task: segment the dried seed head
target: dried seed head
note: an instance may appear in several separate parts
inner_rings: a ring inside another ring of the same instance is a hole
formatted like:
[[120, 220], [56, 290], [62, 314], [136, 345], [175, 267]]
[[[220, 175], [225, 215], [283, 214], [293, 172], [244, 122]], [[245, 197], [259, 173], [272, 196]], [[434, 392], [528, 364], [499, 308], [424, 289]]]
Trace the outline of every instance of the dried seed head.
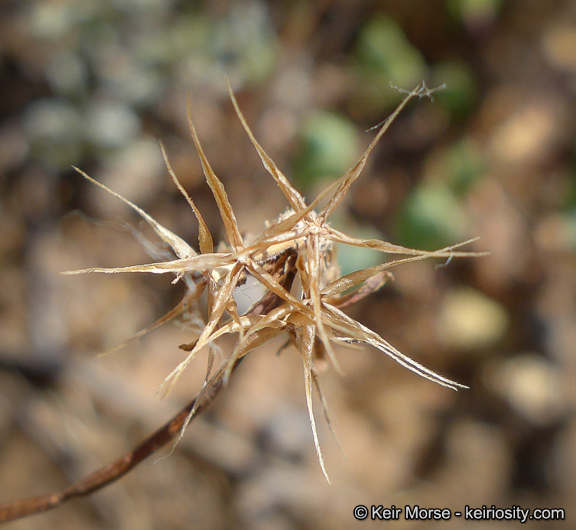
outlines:
[[[162, 386], [167, 392], [198, 352], [208, 345], [211, 349], [204, 388], [208, 383], [214, 359], [213, 347], [218, 338], [235, 333], [239, 338], [224, 363], [224, 377], [226, 382], [238, 359], [282, 333], [287, 334], [291, 342], [300, 352], [303, 363], [306, 399], [317, 452], [323, 472], [328, 480], [320, 448], [312, 405], [312, 384], [320, 391], [315, 362], [326, 357], [338, 368], [332, 344], [368, 344], [382, 351], [404, 366], [425, 378], [454, 390], [465, 387], [428, 369], [401, 353], [376, 333], [345, 314], [342, 309], [378, 289], [391, 277], [390, 268], [404, 263], [425, 259], [479, 256], [483, 254], [456, 250], [472, 240], [435, 251], [423, 251], [403, 247], [379, 240], [354, 238], [331, 227], [327, 220], [344, 198], [364, 167], [369, 155], [394, 119], [412, 97], [431, 97], [434, 91], [423, 84], [408, 93], [391, 116], [381, 124], [378, 133], [360, 158], [340, 180], [330, 186], [309, 206], [256, 140], [241, 112], [229, 84], [230, 96], [237, 114], [264, 165], [286, 198], [289, 208], [274, 221], [266, 224], [265, 230], [250, 242], [244, 240], [223, 185], [212, 169], [204, 153], [191, 118], [190, 104], [188, 110], [191, 134], [199, 154], [206, 179], [217, 203], [226, 232], [226, 245], [215, 250], [212, 238], [200, 213], [174, 174], [162, 145], [161, 149], [170, 175], [190, 205], [199, 223], [199, 253], [137, 206], [78, 170], [86, 178], [119, 198], [143, 217], [179, 259], [119, 268], [93, 268], [68, 272], [64, 274], [138, 272], [175, 275], [175, 281], [183, 280], [188, 288], [187, 294], [173, 310], [137, 335], [141, 335], [180, 314], [192, 306], [199, 313], [198, 301], [205, 290], [208, 301], [203, 327], [196, 341], [181, 347], [189, 354], [166, 378]], [[334, 243], [370, 248], [380, 252], [406, 256], [341, 277], [334, 254]], [[246, 280], [246, 274], [253, 277], [266, 288], [263, 297], [243, 314], [239, 314], [234, 297], [235, 288]], [[325, 204], [317, 214], [315, 210], [323, 200]]]

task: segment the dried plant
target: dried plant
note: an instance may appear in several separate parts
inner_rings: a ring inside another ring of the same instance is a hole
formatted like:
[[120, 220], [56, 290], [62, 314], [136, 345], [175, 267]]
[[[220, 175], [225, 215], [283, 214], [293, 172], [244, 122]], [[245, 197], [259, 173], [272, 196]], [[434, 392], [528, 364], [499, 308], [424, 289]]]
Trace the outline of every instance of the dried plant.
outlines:
[[[192, 137], [200, 157], [205, 177], [217, 203], [226, 233], [225, 250], [220, 244], [217, 251], [201, 213], [179, 182], [161, 145], [162, 152], [170, 175], [190, 205], [199, 223], [199, 254], [188, 244], [130, 201], [78, 170], [86, 178], [126, 203], [146, 220], [162, 240], [171, 247], [177, 259], [118, 268], [92, 268], [64, 272], [67, 274], [137, 272], [175, 275], [174, 282], [183, 281], [187, 289], [183, 299], [173, 310], [137, 335], [141, 335], [185, 311], [201, 313], [200, 298], [206, 292], [207, 306], [203, 328], [195, 342], [180, 346], [188, 355], [165, 379], [162, 388], [168, 392], [198, 352], [205, 347], [210, 348], [206, 378], [200, 394], [178, 417], [165, 427], [171, 434], [161, 444], [183, 432], [189, 422], [228, 381], [234, 368], [251, 351], [281, 334], [285, 333], [302, 357], [306, 398], [315, 446], [323, 473], [328, 478], [318, 438], [312, 403], [313, 385], [325, 407], [318, 380], [317, 362], [327, 359], [339, 370], [333, 347], [334, 343], [346, 345], [368, 344], [387, 354], [403, 366], [432, 381], [455, 390], [466, 387], [436, 373], [403, 354], [379, 335], [344, 313], [342, 309], [378, 289], [392, 276], [388, 269], [408, 262], [426, 259], [478, 256], [482, 253], [459, 251], [459, 247], [474, 240], [432, 251], [410, 249], [380, 240], [355, 238], [332, 228], [328, 221], [362, 171], [371, 152], [393, 121], [412, 98], [432, 97], [434, 90], [423, 84], [409, 91], [392, 115], [379, 126], [378, 133], [360, 158], [341, 179], [331, 185], [309, 204], [291, 184], [254, 137], [228, 84], [229, 93], [237, 115], [266, 168], [286, 198], [289, 207], [256, 238], [246, 241], [242, 236], [233, 210], [223, 185], [212, 169], [205, 155], [193, 124], [189, 104], [188, 115]], [[372, 249], [382, 253], [402, 256], [378, 265], [341, 276], [334, 254], [334, 243]], [[265, 294], [247, 311], [240, 315], [233, 296], [236, 288], [246, 279], [249, 274], [265, 287]], [[217, 339], [230, 334], [237, 335], [236, 345], [211, 378]], [[99, 483], [99, 487], [126, 472], [131, 466]], [[68, 495], [75, 496], [97, 488], [86, 483], [82, 492]]]

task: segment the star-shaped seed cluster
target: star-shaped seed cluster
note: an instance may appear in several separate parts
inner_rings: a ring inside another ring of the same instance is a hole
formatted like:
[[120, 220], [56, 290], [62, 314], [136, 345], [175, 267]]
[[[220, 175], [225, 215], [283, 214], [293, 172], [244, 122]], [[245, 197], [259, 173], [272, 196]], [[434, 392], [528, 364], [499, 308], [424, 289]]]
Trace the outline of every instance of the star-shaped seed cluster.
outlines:
[[[412, 98], [432, 97], [433, 90], [423, 84], [409, 91], [392, 115], [380, 125], [376, 136], [356, 163], [339, 179], [308, 204], [259, 144], [249, 127], [228, 84], [229, 93], [238, 117], [267, 170], [278, 185], [288, 203], [288, 209], [273, 222], [268, 223], [260, 235], [248, 242], [242, 237], [235, 215], [223, 185], [212, 169], [205, 155], [191, 118], [190, 104], [187, 109], [191, 133], [200, 157], [205, 177], [217, 203], [226, 232], [225, 250], [216, 249], [206, 224], [195, 204], [178, 180], [161, 145], [168, 172], [191, 207], [199, 224], [199, 252], [178, 236], [161, 225], [139, 207], [79, 170], [82, 175], [126, 203], [146, 220], [162, 240], [171, 247], [177, 259], [118, 268], [93, 268], [69, 271], [64, 274], [140, 272], [160, 274], [172, 273], [187, 286], [185, 297], [172, 311], [135, 336], [138, 337], [180, 314], [193, 311], [203, 316], [203, 326], [196, 341], [180, 346], [188, 354], [165, 379], [163, 385], [168, 391], [199, 351], [208, 346], [210, 350], [205, 386], [209, 384], [218, 339], [226, 335], [237, 335], [235, 346], [223, 362], [223, 376], [226, 383], [237, 361], [256, 348], [281, 334], [286, 335], [302, 356], [306, 398], [314, 440], [323, 474], [328, 478], [318, 438], [312, 403], [312, 389], [314, 385], [324, 403], [318, 381], [317, 362], [326, 358], [339, 370], [332, 344], [368, 344], [387, 354], [400, 364], [425, 378], [454, 390], [465, 387], [423, 366], [399, 351], [382, 337], [341, 310], [378, 289], [392, 276], [388, 269], [408, 262], [426, 259], [478, 256], [482, 253], [456, 250], [470, 241], [433, 251], [411, 249], [380, 240], [355, 238], [333, 228], [328, 221], [362, 171], [371, 152], [396, 117]], [[334, 243], [366, 248], [398, 257], [384, 263], [341, 276], [334, 254]], [[239, 314], [234, 297], [235, 289], [250, 275], [265, 288], [263, 296], [246, 311]], [[205, 312], [200, 307], [201, 297], [207, 301]]]

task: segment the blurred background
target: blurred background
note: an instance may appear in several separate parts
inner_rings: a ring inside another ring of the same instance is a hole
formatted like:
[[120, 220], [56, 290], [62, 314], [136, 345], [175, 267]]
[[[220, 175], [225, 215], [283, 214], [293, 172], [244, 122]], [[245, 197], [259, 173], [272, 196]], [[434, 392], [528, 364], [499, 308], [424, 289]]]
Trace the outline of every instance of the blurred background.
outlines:
[[[576, 425], [576, 5], [571, 0], [311, 1], [44, 0], [32, 1], [1, 0], [0, 13], [0, 502], [58, 490], [117, 458], [161, 425], [196, 394], [205, 375], [205, 356], [197, 358], [168, 397], [161, 400], [155, 391], [184, 354], [177, 346], [190, 340], [189, 322], [170, 323], [104, 358], [94, 355], [125, 340], [176, 305], [183, 288], [155, 275], [60, 276], [57, 271], [92, 266], [116, 266], [150, 262], [147, 250], [159, 244], [129, 207], [83, 179], [71, 166], [77, 166], [139, 205], [169, 228], [196, 246], [197, 221], [168, 177], [157, 141], [164, 142], [174, 170], [201, 210], [216, 240], [225, 234], [188, 134], [186, 97], [207, 155], [228, 191], [242, 230], [256, 234], [287, 205], [260, 163], [232, 110], [224, 80], [228, 74], [250, 126], [269, 154], [309, 199], [348, 169], [374, 136], [370, 128], [386, 118], [403, 96], [390, 85], [411, 89], [424, 79], [429, 86], [448, 85], [434, 100], [413, 101], [378, 145], [364, 173], [331, 222], [348, 233], [431, 250], [480, 235], [470, 249], [491, 252], [489, 257], [434, 263], [421, 262], [395, 269], [395, 281], [347, 311], [417, 361], [472, 388], [456, 393], [422, 379], [370, 348], [337, 351], [345, 376], [328, 369], [321, 379], [343, 455], [316, 406], [321, 442], [333, 486], [326, 484], [316, 457], [305, 402], [301, 361], [293, 348], [276, 355], [280, 343], [253, 352], [211, 408], [192, 425], [169, 458], [147, 460], [119, 483], [48, 513], [9, 524], [5, 528], [170, 529], [199, 528], [302, 529], [355, 527], [352, 511], [357, 504], [435, 507], [463, 510], [465, 506], [565, 508], [568, 521], [576, 522]], [[342, 247], [338, 257], [344, 273], [379, 262], [387, 256]], [[413, 528], [403, 517], [390, 527]], [[457, 518], [446, 526], [469, 527]], [[532, 528], [547, 528], [549, 523], [532, 522]], [[491, 521], [473, 525], [491, 529]]]

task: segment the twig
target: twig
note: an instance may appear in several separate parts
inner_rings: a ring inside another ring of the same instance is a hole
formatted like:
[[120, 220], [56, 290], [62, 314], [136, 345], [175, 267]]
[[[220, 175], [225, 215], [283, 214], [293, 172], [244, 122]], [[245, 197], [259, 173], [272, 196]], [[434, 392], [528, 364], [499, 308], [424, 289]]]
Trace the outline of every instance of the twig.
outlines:
[[[59, 492], [8, 503], [0, 505], [0, 522], [5, 522], [51, 510], [61, 505], [71, 499], [87, 496], [121, 478], [148, 457], [156, 452], [179, 435], [184, 424], [194, 406], [196, 410], [190, 421], [196, 417], [210, 405], [224, 386], [224, 370], [220, 370], [212, 379], [209, 385], [174, 417], [140, 444], [123, 457], [87, 476]], [[233, 369], [237, 367], [243, 358], [239, 358], [235, 363]]]

